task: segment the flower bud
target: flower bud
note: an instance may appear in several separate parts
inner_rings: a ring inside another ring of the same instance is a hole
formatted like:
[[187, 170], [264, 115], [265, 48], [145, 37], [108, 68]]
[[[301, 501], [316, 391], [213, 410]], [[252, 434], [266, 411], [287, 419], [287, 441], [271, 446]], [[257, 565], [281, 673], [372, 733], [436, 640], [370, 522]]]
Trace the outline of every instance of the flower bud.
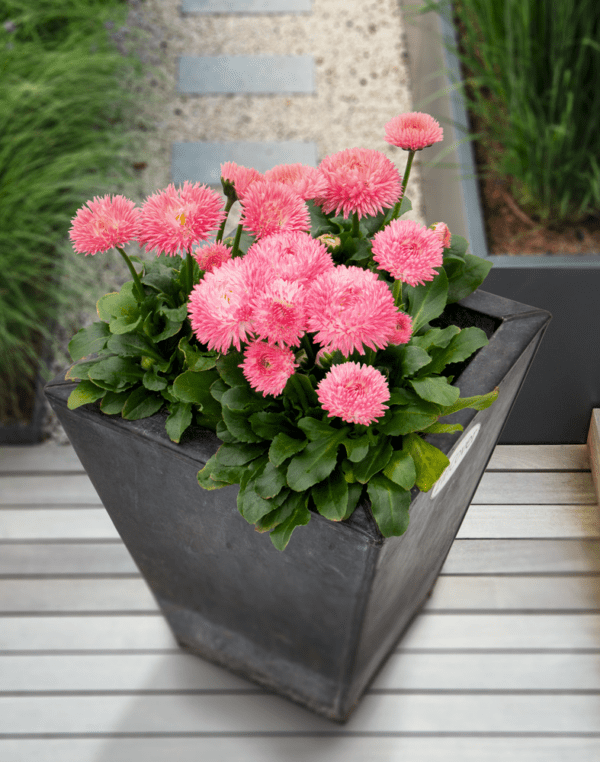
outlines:
[[154, 365], [155, 361], [153, 358], [146, 356], [142, 356], [141, 361], [141, 366], [145, 371], [151, 370]]
[[335, 251], [341, 244], [341, 239], [338, 237], [331, 234], [323, 234], [315, 239], [320, 241], [331, 251]]
[[451, 244], [451, 233], [447, 225], [443, 222], [437, 222], [430, 225], [430, 229], [434, 231], [438, 234], [443, 245], [444, 249], [449, 248]]

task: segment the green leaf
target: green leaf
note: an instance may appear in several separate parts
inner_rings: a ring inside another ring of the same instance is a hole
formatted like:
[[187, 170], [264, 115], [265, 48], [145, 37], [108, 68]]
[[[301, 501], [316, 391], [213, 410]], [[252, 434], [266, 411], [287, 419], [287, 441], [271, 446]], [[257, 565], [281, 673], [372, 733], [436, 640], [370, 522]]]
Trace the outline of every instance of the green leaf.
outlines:
[[256, 478], [255, 485], [256, 492], [262, 497], [266, 499], [270, 499], [278, 495], [283, 488], [287, 486], [285, 472], [276, 467], [272, 462], [268, 462], [265, 467], [260, 476]]
[[67, 403], [68, 410], [73, 410], [85, 404], [91, 403], [103, 397], [106, 392], [106, 390], [97, 386], [90, 381], [86, 380], [82, 380], [70, 394]]
[[154, 367], [150, 370], [146, 371], [142, 379], [144, 387], [152, 391], [161, 391], [167, 387], [169, 381], [163, 376], [159, 376], [157, 368]]
[[413, 334], [417, 333], [420, 329], [442, 313], [447, 303], [448, 280], [443, 268], [433, 280], [423, 285], [408, 288], [409, 313], [413, 320]]
[[445, 406], [454, 404], [458, 398], [460, 394], [459, 388], [450, 385], [447, 378], [442, 376], [429, 376], [421, 378], [414, 379], [407, 381], [422, 399]]
[[269, 450], [269, 459], [275, 466], [279, 466], [286, 460], [304, 449], [308, 445], [308, 440], [299, 440], [291, 437], [285, 433], [281, 432], [274, 437]]
[[421, 336], [411, 338], [411, 344], [428, 351], [433, 347], [437, 347], [442, 348], [447, 346], [455, 335], [457, 335], [461, 329], [457, 326], [451, 325], [444, 328], [433, 328], [429, 330]]
[[164, 326], [161, 332], [153, 336], [153, 340], [157, 343], [161, 342], [176, 335], [181, 330], [183, 323], [179, 322], [167, 321]]
[[68, 347], [72, 360], [76, 361], [95, 353], [105, 348], [111, 334], [108, 325], [102, 322], [97, 322], [86, 328], [82, 329], [76, 333], [69, 343]]
[[437, 448], [427, 442], [415, 433], [406, 436], [403, 441], [403, 447], [411, 456], [414, 462], [416, 471], [416, 485], [423, 492], [429, 491], [449, 464], [449, 458]]
[[301, 373], [294, 373], [288, 380], [283, 392], [284, 397], [302, 411], [306, 412], [312, 408], [319, 406], [319, 401], [315, 390], [309, 378], [305, 375]]
[[232, 435], [227, 428], [222, 418], [216, 425], [216, 433], [218, 437], [222, 442], [227, 443], [234, 443], [238, 441], [237, 438]]
[[201, 371], [208, 370], [215, 367], [218, 355], [214, 352], [210, 353], [203, 353], [196, 347], [190, 346], [188, 337], [184, 335], [179, 342], [178, 348], [183, 355], [187, 369], [194, 371]]
[[249, 422], [247, 414], [242, 412], [232, 410], [224, 406], [222, 409], [222, 418], [230, 433], [239, 441], [251, 443], [262, 441], [262, 438], [254, 432]]
[[158, 312], [166, 317], [168, 322], [175, 323], [181, 323], [187, 318], [187, 303], [186, 303], [174, 308], [169, 308], [163, 305], [159, 308]]
[[283, 551], [289, 542], [293, 531], [298, 526], [309, 524], [310, 518], [310, 512], [305, 505], [300, 504], [296, 506], [292, 514], [283, 522], [276, 527], [270, 534], [270, 538], [276, 549]]
[[356, 439], [351, 439], [349, 438], [345, 439], [343, 443], [346, 449], [349, 460], [356, 463], [361, 461], [366, 457], [369, 447], [370, 441], [368, 435], [364, 435]]
[[261, 533], [272, 530], [291, 516], [295, 509], [301, 504], [305, 497], [302, 493], [297, 493], [287, 489], [283, 491], [284, 498], [282, 504], [258, 520], [255, 525], [256, 530]]
[[225, 383], [232, 387], [239, 386], [244, 386], [247, 382], [240, 366], [244, 359], [243, 355], [238, 352], [230, 352], [225, 355], [220, 355], [216, 362], [216, 367], [221, 377]]
[[348, 484], [345, 479], [340, 468], [336, 468], [327, 478], [312, 487], [311, 493], [317, 509], [322, 516], [333, 521], [339, 521], [343, 519], [346, 513], [348, 505]]
[[348, 431], [344, 429], [326, 439], [310, 442], [301, 453], [292, 459], [287, 469], [287, 483], [294, 491], [303, 491], [326, 478], [334, 470], [337, 460], [337, 453], [338, 447]]
[[426, 434], [448, 434], [463, 431], [463, 426], [459, 424], [452, 424], [434, 423], [429, 427], [421, 431]]
[[355, 478], [358, 482], [365, 483], [369, 481], [373, 475], [382, 470], [387, 464], [393, 452], [393, 447], [387, 438], [383, 438], [378, 443], [370, 447], [366, 457], [354, 466], [354, 474]]
[[99, 358], [93, 360], [80, 362], [69, 368], [65, 376], [65, 380], [80, 380], [87, 379], [89, 370], [101, 359]]
[[486, 394], [473, 396], [471, 397], [459, 398], [454, 404], [449, 407], [444, 409], [441, 414], [443, 416], [449, 415], [465, 408], [471, 408], [480, 411], [490, 407], [498, 397], [499, 392], [498, 387], [492, 391]]
[[415, 431], [419, 431], [435, 423], [440, 414], [439, 407], [426, 403], [410, 405], [394, 411], [391, 415], [390, 418], [379, 426], [381, 432], [394, 436], [405, 435]]
[[139, 326], [142, 321], [142, 315], [129, 317], [129, 316], [112, 319], [109, 325], [111, 333], [117, 335], [129, 333], [135, 331]]
[[476, 327], [468, 327], [456, 334], [445, 348], [436, 353], [431, 363], [422, 370], [429, 375], [438, 374], [450, 363], [460, 362], [471, 356], [475, 351], [489, 343], [486, 334], [480, 329]]
[[297, 425], [306, 435], [309, 440], [313, 441], [337, 435], [340, 430], [335, 428], [328, 422], [318, 420], [308, 417], [303, 417], [298, 421]]
[[207, 462], [203, 468], [198, 472], [197, 477], [198, 482], [201, 487], [207, 490], [219, 489], [228, 485], [228, 483], [215, 480], [210, 477], [216, 464], [216, 458], [214, 454]]
[[492, 262], [488, 260], [469, 254], [464, 256], [464, 262], [452, 261], [444, 262], [444, 269], [447, 274], [449, 283], [448, 298], [448, 303], [454, 303], [464, 298], [476, 290], [483, 283], [489, 272], [492, 266]]
[[130, 394], [129, 390], [122, 392], [116, 392], [106, 391], [101, 403], [101, 409], [104, 414], [111, 415], [121, 414], [125, 403]]
[[202, 372], [186, 371], [177, 377], [173, 383], [173, 392], [180, 401], [187, 402], [203, 407], [207, 402], [211, 401], [211, 394], [210, 389], [212, 385], [218, 377], [216, 371], [206, 371]]
[[335, 229], [329, 219], [315, 203], [311, 199], [305, 202], [309, 210], [311, 226], [311, 233], [313, 237], [329, 232]]
[[358, 504], [363, 493], [364, 487], [361, 483], [356, 482], [348, 484], [348, 502], [346, 512], [342, 520], [347, 520], [352, 515]]
[[256, 489], [256, 476], [260, 476], [262, 469], [259, 468], [257, 473], [253, 474], [253, 478], [249, 479], [246, 483], [242, 480], [237, 500], [238, 509], [245, 520], [249, 523], [254, 524], [260, 519], [281, 505], [287, 497], [287, 493], [285, 490], [281, 492], [276, 496], [270, 499], [265, 499], [259, 495]]
[[100, 360], [89, 372], [89, 378], [96, 384], [112, 391], [120, 391], [136, 383], [140, 382], [144, 372], [138, 364], [129, 359], [113, 356]]
[[162, 363], [166, 364], [166, 362], [150, 341], [143, 335], [138, 333], [134, 334], [129, 333], [121, 335], [112, 335], [107, 344], [107, 348], [116, 355], [123, 357], [136, 357], [147, 356]]
[[409, 524], [409, 509], [411, 501], [410, 491], [404, 489], [393, 482], [382, 474], [376, 474], [366, 486], [371, 503], [371, 510], [378, 526], [384, 537], [399, 536], [405, 532]]
[[254, 432], [259, 436], [268, 440], [272, 440], [281, 432], [287, 430], [291, 432], [293, 430], [290, 421], [281, 413], [261, 411], [253, 414], [249, 416], [249, 422]]
[[192, 422], [192, 407], [191, 403], [178, 402], [171, 404], [165, 426], [166, 431], [171, 440], [176, 443], [179, 443], [183, 434]]
[[414, 463], [410, 454], [404, 450], [394, 451], [387, 465], [383, 470], [383, 474], [390, 480], [399, 486], [406, 490], [410, 490], [414, 485], [416, 481], [416, 471]]
[[220, 377], [211, 384], [210, 391], [212, 397], [216, 400], [220, 402], [224, 393], [230, 388]]
[[146, 285], [158, 292], [169, 293], [172, 291], [177, 271], [170, 267], [158, 262], [153, 262], [150, 266], [149, 270], [141, 280], [142, 284]]
[[247, 466], [226, 466], [217, 462], [212, 466], [211, 479], [218, 482], [230, 484], [240, 484], [247, 469]]
[[402, 199], [399, 213], [399, 217], [408, 212], [412, 210], [412, 204], [410, 200], [405, 196]]
[[152, 394], [142, 386], [138, 386], [128, 397], [122, 411], [122, 417], [128, 420], [138, 420], [152, 416], [162, 408], [164, 404], [164, 400], [161, 395]]
[[418, 346], [412, 345], [406, 345], [398, 348], [401, 350], [401, 375], [407, 378], [413, 375], [423, 367], [428, 365], [431, 361], [431, 356], [423, 349]]
[[216, 454], [216, 461], [225, 466], [241, 466], [257, 458], [265, 452], [267, 446], [266, 443], [252, 444], [254, 443], [226, 443], [221, 446]]
[[220, 401], [222, 405], [227, 407], [231, 410], [239, 412], [243, 412], [247, 415], [263, 408], [270, 403], [266, 400], [257, 394], [250, 389], [246, 382], [244, 385], [231, 387], [222, 395]]
[[463, 237], [453, 234], [452, 233], [451, 239], [451, 243], [449, 249], [447, 250], [449, 254], [454, 255], [463, 256], [465, 255], [469, 245], [467, 240]]
[[133, 294], [135, 285], [133, 281], [129, 281], [122, 285], [121, 291], [107, 294], [99, 299], [97, 305], [98, 313], [112, 318], [117, 318], [137, 316], [139, 312], [139, 306], [136, 298]]

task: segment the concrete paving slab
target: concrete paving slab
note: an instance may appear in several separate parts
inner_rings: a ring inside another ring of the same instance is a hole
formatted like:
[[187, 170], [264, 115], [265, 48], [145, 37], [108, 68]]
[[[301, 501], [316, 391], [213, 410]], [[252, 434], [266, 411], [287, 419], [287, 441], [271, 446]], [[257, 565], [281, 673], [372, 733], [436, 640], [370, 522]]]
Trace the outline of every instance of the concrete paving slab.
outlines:
[[208, 14], [231, 13], [246, 13], [250, 14], [257, 13], [306, 13], [311, 12], [312, 0], [182, 0], [181, 7], [182, 13], [204, 13]]
[[314, 61], [312, 56], [280, 56], [261, 55], [257, 56], [180, 56], [179, 64], [178, 90], [182, 93], [207, 94], [240, 93], [311, 93], [315, 92]]

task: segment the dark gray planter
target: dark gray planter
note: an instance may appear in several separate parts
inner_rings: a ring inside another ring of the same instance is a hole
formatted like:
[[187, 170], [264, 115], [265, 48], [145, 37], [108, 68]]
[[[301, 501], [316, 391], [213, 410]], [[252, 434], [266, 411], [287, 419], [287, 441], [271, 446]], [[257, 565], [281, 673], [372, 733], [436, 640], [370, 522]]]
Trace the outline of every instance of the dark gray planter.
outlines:
[[[449, 310], [449, 320], [463, 326], [477, 324], [487, 330], [492, 339], [458, 375], [457, 382], [464, 397], [500, 388], [499, 400], [486, 411], [463, 410], [453, 418], [466, 426], [463, 434], [429, 439], [450, 455], [456, 468], [445, 486], [426, 494], [414, 491], [409, 530], [402, 537], [382, 538], [365, 502], [346, 523], [333, 523], [314, 513], [308, 526], [297, 529], [284, 553], [274, 549], [268, 537], [257, 533], [236, 511], [236, 486], [208, 492], [199, 488], [195, 475], [220, 444], [210, 431], [197, 429], [179, 445], [171, 443], [164, 430], [164, 413], [134, 423], [103, 415], [94, 404], [70, 412], [65, 404], [74, 384], [56, 378], [45, 391], [120, 534], [152, 590], [179, 643], [188, 650], [228, 668], [331, 719], [345, 722], [361, 695], [429, 594], [466, 512], [550, 317], [548, 313], [479, 291]], [[472, 445], [459, 465], [456, 455], [470, 440]]]

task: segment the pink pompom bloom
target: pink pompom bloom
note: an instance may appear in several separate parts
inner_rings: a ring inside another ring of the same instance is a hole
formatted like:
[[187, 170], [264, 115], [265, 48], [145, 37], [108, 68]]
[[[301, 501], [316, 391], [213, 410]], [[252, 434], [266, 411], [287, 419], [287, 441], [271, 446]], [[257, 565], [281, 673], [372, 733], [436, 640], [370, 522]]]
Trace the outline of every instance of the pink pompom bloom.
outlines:
[[383, 416], [388, 406], [383, 404], [390, 398], [389, 388], [386, 380], [382, 373], [373, 367], [353, 362], [348, 362], [333, 366], [317, 387], [317, 396], [322, 406], [328, 413], [328, 417], [338, 416], [346, 422], [360, 424], [368, 426]]
[[315, 340], [329, 352], [340, 350], [346, 357], [354, 350], [364, 353], [364, 345], [373, 349], [386, 347], [396, 327], [398, 311], [395, 306], [392, 294], [387, 284], [370, 271], [354, 266], [348, 267], [341, 265], [319, 277], [308, 291], [306, 302], [307, 322], [308, 330], [316, 333]]
[[295, 164], [286, 164], [278, 165], [264, 173], [264, 178], [268, 180], [281, 182], [288, 185], [300, 195], [304, 200], [313, 199], [321, 195], [325, 192], [327, 185], [323, 175], [315, 168], [310, 166], [297, 163]]
[[372, 247], [373, 258], [378, 264], [378, 268], [389, 272], [393, 278], [414, 286], [432, 280], [437, 274], [434, 268], [443, 265], [443, 246], [439, 236], [436, 232], [409, 220], [393, 220], [390, 224], [374, 236]]
[[251, 184], [241, 201], [243, 212], [241, 221], [244, 229], [252, 233], [259, 239], [279, 232], [306, 231], [310, 230], [310, 216], [308, 208], [301, 197], [290, 187], [282, 183], [274, 181], [258, 181]]
[[259, 341], [254, 341], [247, 346], [244, 353], [245, 359], [240, 366], [251, 387], [257, 391], [262, 392], [264, 397], [268, 394], [276, 396], [282, 393], [288, 380], [298, 365], [295, 361], [295, 356], [291, 349]]
[[389, 343], [396, 345], [407, 343], [410, 339], [412, 334], [412, 319], [410, 315], [402, 312], [397, 312], [397, 320], [395, 328], [389, 337]]
[[218, 268], [225, 262], [231, 259], [231, 248], [219, 242], [211, 244], [198, 248], [193, 252], [193, 256], [198, 264], [201, 271], [211, 272]]
[[421, 150], [443, 140], [443, 130], [435, 119], [430, 115], [419, 112], [411, 112], [396, 116], [385, 125], [385, 140], [392, 145], [411, 151]]
[[101, 198], [96, 197], [78, 210], [72, 221], [70, 237], [76, 252], [94, 255], [107, 250], [116, 246], [122, 246], [135, 239], [138, 233], [138, 222], [140, 210], [136, 208], [134, 202], [121, 195], [113, 196], [107, 195]]
[[220, 352], [226, 353], [232, 344], [240, 351], [241, 342], [247, 340], [252, 331], [252, 312], [251, 303], [256, 279], [251, 269], [246, 264], [242, 257], [229, 260], [212, 272], [206, 274], [203, 280], [193, 288], [188, 305], [188, 312], [194, 333], [199, 341]]
[[225, 217], [222, 200], [219, 194], [205, 186], [186, 182], [177, 190], [172, 183], [165, 189], [150, 196], [142, 206], [138, 239], [140, 245], [145, 245], [147, 251], [153, 250], [162, 251], [171, 256], [187, 251], [195, 244], [208, 238], [218, 227]]
[[280, 278], [287, 281], [294, 281], [306, 286], [312, 283], [314, 279], [323, 273], [334, 268], [334, 264], [331, 255], [323, 244], [306, 233], [302, 232], [279, 233], [260, 239], [250, 249], [245, 258], [254, 264], [257, 270], [262, 272], [266, 283], [276, 278]]
[[254, 168], [248, 168], [232, 162], [221, 163], [221, 178], [233, 185], [238, 199], [241, 199], [248, 188], [251, 184], [262, 178], [261, 174]]
[[429, 226], [431, 230], [435, 231], [439, 236], [441, 240], [444, 249], [449, 248], [451, 244], [451, 233], [448, 227], [445, 223], [441, 222], [437, 222]]
[[258, 337], [266, 340], [271, 344], [299, 346], [301, 336], [306, 332], [305, 289], [299, 283], [277, 279], [267, 284], [263, 291], [257, 294], [253, 302], [253, 328]]
[[316, 199], [326, 214], [334, 211], [336, 215], [341, 213], [346, 217], [356, 212], [361, 217], [368, 215], [375, 215], [384, 209], [393, 207], [402, 195], [401, 181], [396, 167], [385, 155], [375, 150], [360, 148], [352, 148], [336, 153], [325, 158], [318, 167], [327, 184], [325, 192]]

